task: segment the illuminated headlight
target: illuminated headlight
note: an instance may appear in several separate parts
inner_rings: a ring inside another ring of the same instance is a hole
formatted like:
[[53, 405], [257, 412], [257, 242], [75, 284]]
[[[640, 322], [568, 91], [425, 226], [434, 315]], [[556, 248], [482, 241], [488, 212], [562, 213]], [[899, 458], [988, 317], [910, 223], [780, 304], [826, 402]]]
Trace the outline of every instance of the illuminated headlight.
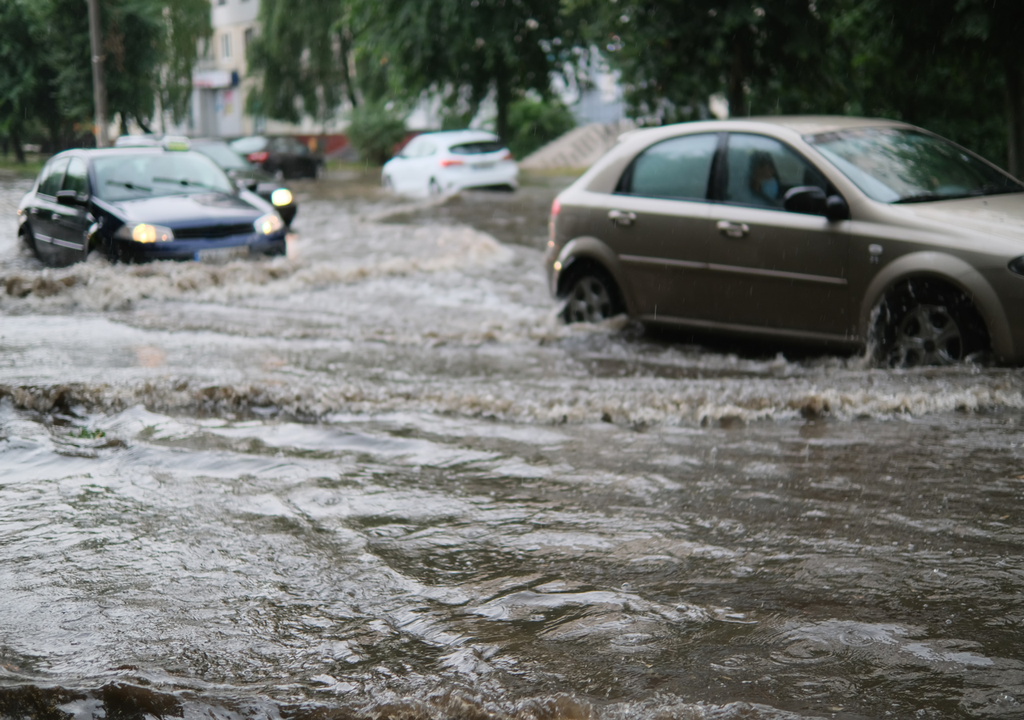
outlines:
[[267, 214], [257, 219], [254, 223], [254, 227], [258, 233], [265, 235], [270, 235], [280, 230], [284, 227], [284, 223], [277, 214]]
[[133, 225], [124, 225], [115, 233], [115, 237], [140, 243], [148, 244], [158, 242], [168, 242], [174, 239], [173, 231], [167, 227], [142, 223]]
[[293, 194], [286, 188], [278, 188], [271, 193], [271, 203], [276, 207], [282, 207], [291, 204], [293, 200]]

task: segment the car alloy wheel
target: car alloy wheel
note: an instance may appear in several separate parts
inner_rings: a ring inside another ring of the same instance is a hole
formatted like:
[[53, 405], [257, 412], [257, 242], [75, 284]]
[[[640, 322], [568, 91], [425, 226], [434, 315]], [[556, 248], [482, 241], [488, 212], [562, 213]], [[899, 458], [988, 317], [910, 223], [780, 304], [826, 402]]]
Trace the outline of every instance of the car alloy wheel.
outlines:
[[569, 285], [570, 289], [566, 297], [566, 304], [563, 313], [564, 318], [567, 323], [577, 323], [581, 322], [598, 323], [617, 314], [617, 306], [615, 300], [614, 290], [609, 282], [603, 276], [593, 272], [584, 272]]
[[968, 360], [990, 348], [989, 336], [983, 319], [971, 301], [962, 291], [939, 280], [930, 278], [916, 278], [896, 286], [888, 292], [879, 307], [875, 326], [876, 360], [884, 367], [905, 368], [925, 366], [948, 366]]
[[909, 367], [931, 365], [950, 365], [962, 361], [964, 357], [964, 347], [962, 335], [956, 321], [945, 307], [934, 305], [917, 305], [903, 319], [898, 328], [893, 349], [895, 364], [900, 367]]

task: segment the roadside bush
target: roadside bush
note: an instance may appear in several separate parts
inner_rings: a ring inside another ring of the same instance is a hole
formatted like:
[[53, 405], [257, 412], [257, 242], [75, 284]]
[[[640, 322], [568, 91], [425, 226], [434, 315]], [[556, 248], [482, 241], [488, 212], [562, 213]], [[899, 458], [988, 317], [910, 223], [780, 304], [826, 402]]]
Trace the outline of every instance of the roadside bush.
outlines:
[[401, 113], [393, 109], [389, 109], [384, 102], [369, 102], [351, 110], [350, 123], [347, 132], [349, 141], [364, 161], [377, 165], [381, 165], [392, 157], [394, 146], [403, 140], [406, 134], [404, 119]]
[[517, 159], [521, 159], [547, 143], [575, 127], [575, 119], [567, 107], [560, 100], [534, 100], [523, 98], [512, 103], [509, 108], [509, 125], [511, 137], [506, 138], [509, 148]]

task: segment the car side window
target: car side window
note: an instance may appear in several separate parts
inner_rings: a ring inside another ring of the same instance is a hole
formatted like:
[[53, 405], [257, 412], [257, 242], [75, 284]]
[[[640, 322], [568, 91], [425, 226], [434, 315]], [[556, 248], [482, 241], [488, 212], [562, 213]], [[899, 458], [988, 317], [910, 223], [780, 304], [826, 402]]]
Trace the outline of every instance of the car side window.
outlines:
[[437, 151], [437, 147], [434, 143], [430, 142], [424, 142], [421, 147], [419, 151], [419, 157], [426, 157], [432, 155]]
[[85, 162], [79, 158], [72, 158], [67, 168], [61, 189], [66, 190], [73, 190], [77, 196], [88, 196], [88, 190], [87, 168]]
[[617, 192], [648, 197], [703, 200], [707, 198], [710, 174], [718, 142], [718, 136], [715, 132], [674, 138], [660, 142], [648, 148], [635, 158], [621, 179]]
[[412, 139], [400, 152], [400, 157], [411, 159], [413, 158], [417, 158], [424, 141], [417, 139]]
[[828, 193], [829, 187], [827, 181], [821, 173], [796, 152], [779, 141], [768, 137], [750, 134], [732, 133], [728, 137], [726, 157], [723, 200], [727, 202], [778, 209], [782, 209], [786, 191], [799, 186], [816, 186]]
[[68, 158], [61, 158], [51, 162], [44, 170], [43, 175], [40, 179], [38, 193], [54, 197], [60, 188], [64, 173], [68, 163]]

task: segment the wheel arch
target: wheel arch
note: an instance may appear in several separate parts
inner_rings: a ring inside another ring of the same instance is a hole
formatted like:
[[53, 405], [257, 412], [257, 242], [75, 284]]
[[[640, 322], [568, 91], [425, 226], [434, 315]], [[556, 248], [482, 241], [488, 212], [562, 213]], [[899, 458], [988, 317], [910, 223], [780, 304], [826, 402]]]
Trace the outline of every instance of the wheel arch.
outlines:
[[1001, 360], [1013, 357], [1015, 348], [1008, 320], [996, 293], [986, 279], [972, 266], [960, 258], [940, 252], [922, 251], [902, 256], [885, 266], [873, 279], [864, 294], [859, 313], [859, 327], [862, 338], [870, 338], [872, 313], [890, 289], [902, 282], [918, 278], [929, 278], [944, 282], [964, 293], [973, 304], [981, 316], [989, 335], [993, 353]]
[[580, 237], [570, 241], [563, 247], [556, 260], [557, 270], [552, 279], [552, 288], [556, 297], [560, 296], [565, 290], [565, 279], [570, 276], [572, 269], [583, 263], [593, 263], [601, 267], [613, 280], [627, 314], [632, 316], [635, 303], [621, 263], [616, 254], [604, 242], [592, 237]]

